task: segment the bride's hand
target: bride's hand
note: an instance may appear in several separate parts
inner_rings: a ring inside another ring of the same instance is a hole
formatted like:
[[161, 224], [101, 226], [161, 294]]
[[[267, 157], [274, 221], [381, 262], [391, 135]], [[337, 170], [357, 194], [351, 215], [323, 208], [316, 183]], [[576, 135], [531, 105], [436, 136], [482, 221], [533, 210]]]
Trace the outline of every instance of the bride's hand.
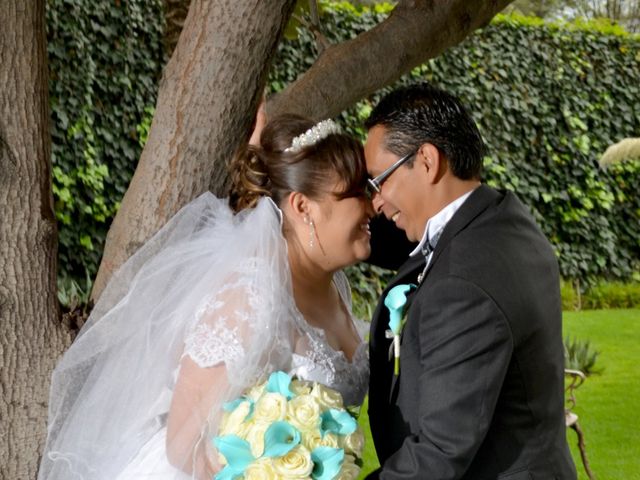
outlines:
[[263, 97], [259, 106], [256, 114], [255, 125], [254, 129], [249, 140], [249, 145], [260, 146], [260, 138], [262, 131], [264, 127], [267, 122], [266, 107], [266, 101], [265, 97]]
[[200, 480], [211, 480], [222, 469], [215, 457], [217, 455], [216, 451], [204, 444], [200, 444], [199, 448], [199, 454], [197, 458], [197, 473], [196, 477]]

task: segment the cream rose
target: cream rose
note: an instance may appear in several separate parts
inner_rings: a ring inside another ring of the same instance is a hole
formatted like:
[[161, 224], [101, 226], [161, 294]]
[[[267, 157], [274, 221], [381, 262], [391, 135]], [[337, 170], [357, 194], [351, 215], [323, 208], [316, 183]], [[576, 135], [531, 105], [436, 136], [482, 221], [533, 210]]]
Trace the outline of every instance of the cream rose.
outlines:
[[243, 476], [244, 480], [275, 480], [279, 478], [273, 467], [272, 459], [268, 458], [260, 458], [251, 464], [246, 468]]
[[267, 392], [256, 402], [254, 410], [254, 420], [257, 422], [261, 422], [270, 423], [284, 419], [286, 413], [287, 401], [286, 397], [278, 393], [273, 393]]
[[244, 427], [243, 423], [250, 410], [250, 405], [248, 401], [243, 401], [231, 412], [225, 414], [221, 423], [220, 430], [220, 435], [227, 435], [232, 434], [241, 436]]
[[355, 480], [359, 477], [360, 469], [355, 463], [355, 458], [350, 455], [345, 455], [343, 463], [341, 469], [339, 473], [335, 478], [335, 480]]
[[322, 446], [322, 439], [318, 431], [310, 430], [312, 431], [301, 431], [301, 442], [309, 451], [313, 451], [316, 447]]
[[343, 400], [341, 394], [335, 390], [331, 389], [320, 384], [316, 384], [312, 390], [311, 395], [315, 397], [320, 404], [323, 409], [327, 409], [331, 408], [336, 409], [343, 409]]
[[334, 448], [341, 448], [339, 438], [336, 434], [331, 433], [327, 433], [324, 437], [321, 438], [320, 445], [323, 446]]
[[307, 395], [311, 392], [312, 388], [311, 382], [300, 380], [293, 380], [290, 385], [290, 389], [294, 394], [298, 396], [303, 395]]
[[265, 383], [255, 386], [253, 386], [246, 394], [246, 396], [255, 402], [256, 401], [261, 397], [266, 390], [266, 384]]
[[273, 465], [275, 473], [280, 476], [277, 477], [280, 478], [285, 477], [289, 479], [307, 479], [311, 474], [314, 466], [309, 452], [303, 445], [298, 445], [285, 455], [284, 456], [273, 459]]
[[315, 399], [309, 395], [301, 395], [290, 400], [287, 406], [287, 420], [300, 431], [317, 430], [320, 423], [320, 407]]
[[265, 422], [251, 422], [245, 433], [244, 437], [250, 445], [251, 451], [254, 457], [259, 457], [263, 454], [264, 450], [264, 435], [266, 431], [270, 424]]
[[356, 431], [351, 434], [346, 436], [344, 440], [344, 447], [346, 452], [354, 454], [356, 457], [361, 458], [363, 453], [364, 445], [364, 436], [360, 427]]

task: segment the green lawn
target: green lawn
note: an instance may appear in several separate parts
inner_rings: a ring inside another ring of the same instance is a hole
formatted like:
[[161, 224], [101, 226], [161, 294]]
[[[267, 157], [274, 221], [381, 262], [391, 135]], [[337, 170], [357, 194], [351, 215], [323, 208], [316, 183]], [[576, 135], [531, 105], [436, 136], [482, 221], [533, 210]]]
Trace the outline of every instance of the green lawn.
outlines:
[[[592, 470], [599, 480], [640, 480], [640, 420], [635, 410], [640, 403], [640, 311], [636, 310], [607, 310], [572, 312], [564, 312], [564, 334], [583, 340], [590, 340], [592, 347], [601, 352], [596, 365], [603, 373], [589, 377], [576, 393], [577, 401], [576, 412], [585, 435], [587, 452]], [[378, 463], [370, 436], [365, 404], [362, 409], [360, 422], [364, 429], [367, 441], [361, 478], [377, 467]], [[567, 434], [579, 475], [579, 480], [587, 480], [577, 451], [575, 431], [569, 430]]]
[[[598, 480], [629, 480], [640, 479], [640, 421], [636, 409], [640, 404], [640, 310], [607, 310], [572, 312], [565, 313], [565, 335], [591, 341], [592, 347], [601, 352], [595, 367], [601, 369], [603, 373], [590, 376], [576, 393], [577, 401], [576, 412], [585, 435], [587, 453], [592, 469]], [[578, 469], [580, 479], [586, 479], [577, 451], [575, 431], [568, 431], [568, 438]]]

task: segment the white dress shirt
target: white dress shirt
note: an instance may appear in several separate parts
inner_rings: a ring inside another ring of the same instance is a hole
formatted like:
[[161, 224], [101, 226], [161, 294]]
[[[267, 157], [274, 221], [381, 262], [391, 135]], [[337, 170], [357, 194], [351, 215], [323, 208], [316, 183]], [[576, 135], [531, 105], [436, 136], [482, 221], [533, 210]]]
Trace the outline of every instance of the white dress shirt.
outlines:
[[[447, 205], [435, 215], [428, 220], [425, 229], [423, 236], [416, 248], [410, 253], [410, 256], [414, 256], [422, 253], [423, 248], [429, 240], [440, 236], [447, 224], [457, 211], [467, 199], [473, 191], [472, 189]], [[425, 272], [429, 264], [433, 255], [432, 250], [426, 257]], [[424, 270], [418, 281], [420, 282], [424, 274]], [[431, 247], [435, 247], [433, 243]]]

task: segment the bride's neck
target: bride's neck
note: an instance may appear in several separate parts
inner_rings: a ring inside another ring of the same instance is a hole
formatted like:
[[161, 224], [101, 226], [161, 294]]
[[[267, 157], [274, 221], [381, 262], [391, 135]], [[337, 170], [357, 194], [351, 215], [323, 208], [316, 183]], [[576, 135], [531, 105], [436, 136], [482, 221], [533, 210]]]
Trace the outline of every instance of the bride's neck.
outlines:
[[299, 246], [290, 244], [288, 250], [289, 262], [295, 298], [297, 303], [306, 304], [311, 299], [315, 298], [318, 300], [331, 294], [333, 288], [332, 283], [334, 272], [324, 270], [312, 261]]

